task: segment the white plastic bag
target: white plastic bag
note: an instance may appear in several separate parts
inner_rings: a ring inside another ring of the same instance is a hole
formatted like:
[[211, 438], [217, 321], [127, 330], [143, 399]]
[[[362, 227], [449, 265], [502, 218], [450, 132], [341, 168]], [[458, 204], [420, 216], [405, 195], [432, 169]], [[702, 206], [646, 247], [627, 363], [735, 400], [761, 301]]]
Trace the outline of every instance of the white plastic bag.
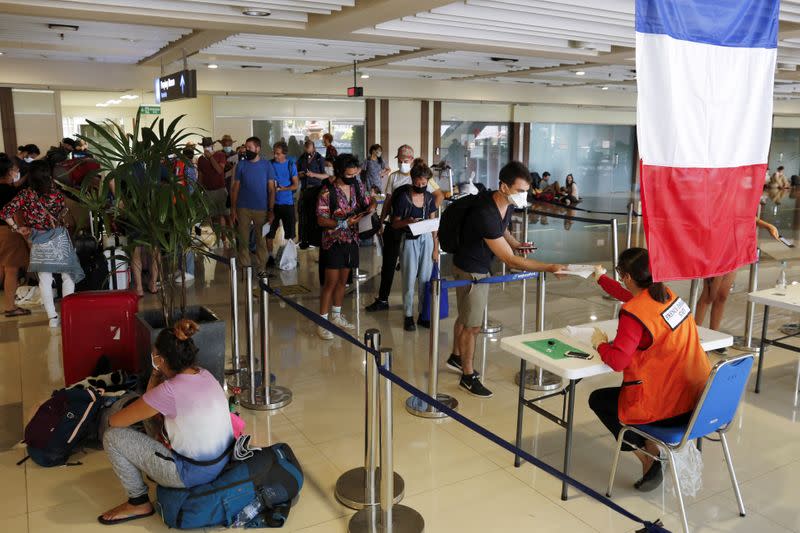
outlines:
[[297, 247], [293, 240], [288, 240], [283, 249], [278, 266], [282, 270], [293, 270], [297, 268]]
[[[702, 475], [703, 465], [702, 454], [697, 448], [694, 441], [690, 441], [680, 452], [673, 452], [675, 464], [671, 465], [677, 470], [681, 490], [684, 497], [693, 497], [697, 495], [702, 488]], [[668, 485], [671, 492], [675, 491], [672, 485], [672, 476], [666, 476]]]
[[41, 297], [38, 286], [21, 286], [17, 288], [15, 295], [15, 305], [22, 307], [28, 307], [41, 305], [42, 303]]

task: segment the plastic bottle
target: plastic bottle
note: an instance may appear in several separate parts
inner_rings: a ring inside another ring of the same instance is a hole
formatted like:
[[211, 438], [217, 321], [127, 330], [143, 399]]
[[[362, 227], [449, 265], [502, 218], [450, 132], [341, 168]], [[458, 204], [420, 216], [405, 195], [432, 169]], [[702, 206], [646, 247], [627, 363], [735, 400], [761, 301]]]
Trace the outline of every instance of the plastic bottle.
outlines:
[[786, 274], [787, 262], [782, 260], [781, 264], [781, 268], [779, 276], [776, 282], [776, 288], [780, 291], [785, 291], [787, 286]]
[[243, 528], [261, 512], [263, 508], [263, 505], [260, 498], [256, 498], [238, 513], [232, 526], [235, 528]]

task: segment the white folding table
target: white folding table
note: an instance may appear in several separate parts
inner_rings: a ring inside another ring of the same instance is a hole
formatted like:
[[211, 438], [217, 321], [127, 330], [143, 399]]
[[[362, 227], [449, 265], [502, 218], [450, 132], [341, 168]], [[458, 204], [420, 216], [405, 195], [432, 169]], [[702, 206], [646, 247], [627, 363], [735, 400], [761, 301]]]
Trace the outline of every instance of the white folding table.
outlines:
[[766, 345], [770, 345], [785, 349], [800, 354], [800, 348], [781, 341], [797, 335], [785, 335], [779, 338], [771, 340], [767, 338], [770, 308], [774, 307], [794, 312], [800, 312], [800, 285], [792, 285], [783, 290], [772, 288], [754, 292], [749, 294], [748, 298], [751, 302], [764, 305], [764, 314], [759, 352], [755, 390], [756, 394], [760, 392], [761, 378]]
[[[599, 353], [589, 345], [569, 336], [565, 328], [544, 331], [503, 338], [500, 343], [503, 349], [521, 358], [521, 375], [525, 375], [526, 365], [530, 363], [535, 366], [556, 374], [569, 383], [562, 390], [529, 399], [525, 397], [524, 380], [520, 380], [516, 440], [516, 447], [521, 447], [524, 408], [528, 407], [566, 430], [564, 462], [563, 472], [568, 475], [570, 467], [572, 446], [575, 392], [576, 384], [583, 379], [615, 372], [601, 360]], [[593, 356], [589, 360], [574, 358], [555, 359], [524, 344], [523, 343], [545, 339], [556, 339]], [[698, 330], [702, 347], [707, 351], [733, 346], [733, 336], [705, 328], [699, 327]], [[577, 328], [598, 328], [606, 332], [610, 340], [615, 338], [618, 320], [610, 320], [581, 325]], [[561, 417], [537, 405], [541, 401], [560, 395], [564, 396]], [[562, 485], [561, 500], [568, 500], [568, 486], [565, 481]], [[517, 456], [514, 464], [518, 467], [521, 463], [521, 458]]]

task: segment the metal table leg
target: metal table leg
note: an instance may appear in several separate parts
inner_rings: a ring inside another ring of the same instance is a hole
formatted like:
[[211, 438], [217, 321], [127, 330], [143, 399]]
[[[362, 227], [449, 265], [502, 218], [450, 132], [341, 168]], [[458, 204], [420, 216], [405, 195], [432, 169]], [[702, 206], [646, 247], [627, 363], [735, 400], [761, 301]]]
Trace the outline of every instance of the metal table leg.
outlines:
[[765, 353], [765, 341], [767, 337], [769, 314], [770, 307], [765, 305], [760, 343], [758, 365], [755, 388], [755, 393], [760, 393], [760, 388], [763, 364]]
[[[570, 380], [567, 392], [568, 396], [568, 402], [566, 426], [566, 440], [564, 460], [564, 466], [563, 473], [568, 476], [570, 468], [572, 447], [574, 412], [575, 390], [576, 380]], [[565, 480], [562, 484], [562, 490], [561, 499], [565, 502], [568, 498], [568, 485]]]
[[[518, 384], [519, 386], [518, 411], [517, 416], [516, 437], [515, 444], [516, 448], [521, 449], [523, 424], [523, 418], [525, 406], [523, 402], [525, 398], [525, 384], [524, 380], [519, 380]], [[520, 375], [524, 376], [526, 371], [526, 361], [521, 358]], [[521, 457], [515, 454], [514, 462], [514, 466], [518, 468], [521, 464]]]

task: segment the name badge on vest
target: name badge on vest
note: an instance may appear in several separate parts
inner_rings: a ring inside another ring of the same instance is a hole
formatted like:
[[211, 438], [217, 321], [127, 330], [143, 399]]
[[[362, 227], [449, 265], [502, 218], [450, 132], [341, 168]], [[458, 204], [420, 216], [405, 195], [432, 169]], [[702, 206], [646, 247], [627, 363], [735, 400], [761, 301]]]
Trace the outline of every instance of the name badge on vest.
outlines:
[[677, 298], [661, 315], [662, 317], [673, 331], [682, 324], [685, 319], [690, 315], [691, 311], [689, 307], [681, 298]]

